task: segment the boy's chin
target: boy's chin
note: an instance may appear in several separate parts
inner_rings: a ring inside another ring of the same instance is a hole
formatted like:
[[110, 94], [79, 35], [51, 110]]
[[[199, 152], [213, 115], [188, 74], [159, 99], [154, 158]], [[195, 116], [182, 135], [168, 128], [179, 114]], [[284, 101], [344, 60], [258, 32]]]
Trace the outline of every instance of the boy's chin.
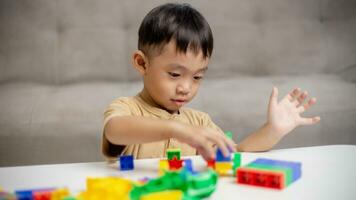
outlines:
[[179, 109], [183, 106], [169, 106], [164, 108], [170, 113], [173, 114], [174, 113], [178, 113]]

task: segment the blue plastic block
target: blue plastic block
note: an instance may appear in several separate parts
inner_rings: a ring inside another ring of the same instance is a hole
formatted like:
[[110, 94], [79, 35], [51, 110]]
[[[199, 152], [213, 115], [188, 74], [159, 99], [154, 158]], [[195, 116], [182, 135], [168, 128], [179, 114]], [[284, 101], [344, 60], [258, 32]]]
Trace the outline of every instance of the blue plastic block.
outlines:
[[192, 174], [196, 174], [197, 173], [193, 170], [192, 161], [191, 159], [185, 159], [183, 163], [184, 168]]
[[127, 155], [123, 156], [120, 156], [120, 169], [123, 170], [133, 170], [134, 168], [133, 156], [131, 155]]
[[33, 200], [33, 194], [34, 192], [43, 191], [51, 191], [55, 189], [56, 188], [45, 188], [41, 189], [35, 189], [23, 190], [19, 190], [15, 191], [15, 193], [17, 200]]
[[17, 191], [15, 192], [16, 196], [17, 199], [20, 200], [33, 200], [33, 191], [31, 190], [20, 190], [22, 191]]
[[229, 153], [229, 156], [225, 157], [220, 149], [218, 147], [216, 154], [216, 162], [222, 162], [231, 161], [231, 157]]
[[263, 164], [273, 166], [283, 167], [287, 167], [291, 169], [292, 171], [292, 180], [293, 182], [301, 177], [301, 164], [300, 162], [296, 162], [286, 161], [281, 160], [267, 159], [260, 158], [256, 160], [251, 163], [258, 164]]

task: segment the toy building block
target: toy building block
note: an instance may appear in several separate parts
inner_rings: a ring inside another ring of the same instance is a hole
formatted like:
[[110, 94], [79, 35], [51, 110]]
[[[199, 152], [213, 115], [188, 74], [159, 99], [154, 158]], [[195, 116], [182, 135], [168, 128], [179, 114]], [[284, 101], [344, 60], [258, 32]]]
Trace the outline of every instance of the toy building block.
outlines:
[[279, 172], [283, 172], [285, 174], [285, 178], [284, 183], [285, 181], [285, 186], [286, 186], [290, 185], [293, 181], [293, 176], [291, 168], [285, 167], [272, 166], [263, 164], [257, 164], [251, 163], [246, 166], [247, 167], [251, 169], [256, 169], [272, 171]]
[[251, 163], [258, 164], [263, 164], [278, 167], [286, 167], [291, 169], [292, 171], [293, 176], [292, 177], [292, 181], [294, 181], [298, 180], [301, 176], [301, 164], [300, 162], [284, 161], [283, 160], [267, 159], [260, 158], [256, 160]]
[[142, 200], [160, 200], [164, 199], [175, 200], [182, 200], [183, 198], [183, 192], [179, 190], [166, 190], [168, 191], [164, 191], [151, 193], [144, 195], [139, 199]]
[[[50, 192], [54, 190], [54, 188], [45, 188], [41, 189], [35, 189], [25, 190], [21, 190], [15, 191], [15, 194], [18, 200], [33, 200], [34, 198], [34, 193], [37, 199], [41, 196], [42, 198], [41, 194], [46, 192]], [[46, 196], [45, 194], [44, 196]]]
[[236, 169], [241, 166], [241, 153], [237, 152], [235, 152], [233, 156], [233, 164], [232, 169], [233, 167], [233, 175], [236, 176]]
[[282, 189], [288, 186], [292, 183], [297, 180], [301, 177], [301, 163], [297, 162], [293, 162], [280, 160], [266, 159], [258, 159], [254, 161], [243, 167], [237, 168], [236, 173], [237, 171], [237, 182], [239, 183], [259, 186], [271, 188]]
[[216, 164], [215, 159], [210, 159], [212, 160], [208, 160], [207, 163], [207, 167], [212, 168], [210, 169], [215, 169], [215, 162]]
[[172, 170], [177, 170], [181, 168], [182, 168], [183, 164], [183, 160], [178, 160], [177, 157], [173, 157], [173, 158], [172, 160], [168, 160], [169, 165], [169, 169]]
[[32, 190], [22, 190], [20, 191], [15, 191], [16, 196], [18, 200], [32, 200], [33, 192]]
[[193, 170], [192, 160], [190, 159], [184, 159], [183, 162], [183, 167], [192, 174], [193, 174], [197, 173]]
[[[182, 170], [178, 171], [168, 171], [162, 176], [158, 178], [150, 180], [150, 181], [143, 185], [135, 185], [130, 192], [130, 200], [139, 200], [146, 195], [151, 193], [155, 193], [170, 190], [178, 190], [183, 191], [184, 195], [182, 199], [190, 200], [194, 200], [204, 198], [210, 196], [214, 191], [216, 187], [217, 179], [217, 174], [212, 170], [203, 173], [199, 173], [196, 175], [191, 175], [191, 173], [186, 170]], [[162, 198], [165, 199], [170, 199], [168, 198]]]
[[171, 160], [175, 157], [178, 159], [176, 160], [180, 160], [181, 158], [181, 150], [178, 148], [174, 148], [176, 149], [167, 149], [166, 153], [167, 155], [167, 159], [170, 160]]
[[69, 190], [66, 188], [60, 188], [62, 189], [57, 189], [53, 191], [52, 191], [50, 200], [61, 200], [65, 197], [70, 195]]
[[160, 160], [159, 163], [159, 175], [163, 175], [164, 173], [165, 172], [169, 170], [169, 165], [168, 160]]
[[198, 175], [192, 176], [187, 176], [186, 178], [187, 182], [187, 186], [186, 193], [187, 197], [191, 197], [188, 199], [200, 199], [205, 198], [209, 196], [215, 191], [217, 182], [218, 176], [214, 170], [209, 169], [209, 170], [203, 173], [199, 173]]
[[229, 153], [229, 155], [225, 157], [220, 149], [218, 148], [216, 152], [216, 162], [227, 162], [231, 161], [231, 157]]
[[134, 165], [133, 156], [131, 155], [123, 155], [125, 156], [120, 156], [120, 169], [123, 170], [132, 170], [134, 169]]
[[215, 165], [215, 171], [220, 175], [228, 175], [228, 174], [232, 168], [231, 162], [216, 162]]
[[32, 199], [35, 200], [51, 200], [52, 190], [44, 190], [42, 191], [33, 191], [33, 195]]
[[237, 179], [237, 183], [251, 185], [262, 187], [277, 189], [283, 189], [285, 186], [285, 174], [282, 172], [271, 171], [259, 169], [255, 169], [246, 167], [239, 167], [241, 168], [237, 168]]
[[104, 177], [100, 178], [87, 178], [86, 185], [86, 191], [80, 192], [77, 197], [78, 199], [83, 200], [91, 200], [112, 199], [128, 199], [128, 197], [129, 193], [133, 186], [133, 182], [129, 180], [123, 178], [117, 177]]

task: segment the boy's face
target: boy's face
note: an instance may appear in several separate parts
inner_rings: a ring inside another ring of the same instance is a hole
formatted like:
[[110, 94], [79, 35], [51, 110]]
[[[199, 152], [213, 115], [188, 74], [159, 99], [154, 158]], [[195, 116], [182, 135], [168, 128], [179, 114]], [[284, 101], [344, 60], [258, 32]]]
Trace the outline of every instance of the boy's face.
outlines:
[[160, 107], [172, 113], [176, 113], [181, 107], [192, 100], [196, 94], [198, 90], [205, 72], [206, 72], [209, 58], [204, 58], [201, 50], [197, 53], [189, 49], [186, 53], [177, 53], [175, 42], [171, 42], [167, 43], [160, 54], [149, 58], [145, 57], [145, 67], [139, 70], [143, 76], [144, 80], [144, 92]]

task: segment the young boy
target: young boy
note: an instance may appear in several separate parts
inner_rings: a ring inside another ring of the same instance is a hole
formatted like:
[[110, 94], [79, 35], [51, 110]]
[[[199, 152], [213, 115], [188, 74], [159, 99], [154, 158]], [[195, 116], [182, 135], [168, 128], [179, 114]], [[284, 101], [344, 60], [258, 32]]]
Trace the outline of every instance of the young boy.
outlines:
[[250, 135], [237, 145], [225, 136], [222, 130], [214, 124], [208, 114], [195, 110], [182, 107], [195, 97], [207, 69], [213, 50], [213, 37], [210, 27], [204, 18], [198, 11], [186, 4], [164, 4], [153, 9], [145, 16], [139, 29], [138, 49], [133, 54], [132, 61], [135, 68], [143, 78], [144, 86], [142, 90], [136, 97], [122, 97], [115, 100], [110, 104], [105, 113], [102, 147], [103, 153], [106, 157], [115, 159], [119, 155], [132, 155], [136, 158], [164, 157], [166, 148], [181, 148], [182, 156], [201, 154], [205, 160], [213, 159], [215, 154], [215, 145], [222, 150], [224, 155], [228, 155], [229, 151], [265, 151], [270, 149], [284, 136], [300, 125], [307, 125], [314, 124], [320, 121], [320, 117], [302, 118], [299, 114], [305, 111], [316, 102], [315, 97], [304, 103], [308, 95], [297, 88], [291, 92], [278, 103], [277, 88], [273, 88], [268, 108], [268, 115], [267, 122], [255, 132]]

